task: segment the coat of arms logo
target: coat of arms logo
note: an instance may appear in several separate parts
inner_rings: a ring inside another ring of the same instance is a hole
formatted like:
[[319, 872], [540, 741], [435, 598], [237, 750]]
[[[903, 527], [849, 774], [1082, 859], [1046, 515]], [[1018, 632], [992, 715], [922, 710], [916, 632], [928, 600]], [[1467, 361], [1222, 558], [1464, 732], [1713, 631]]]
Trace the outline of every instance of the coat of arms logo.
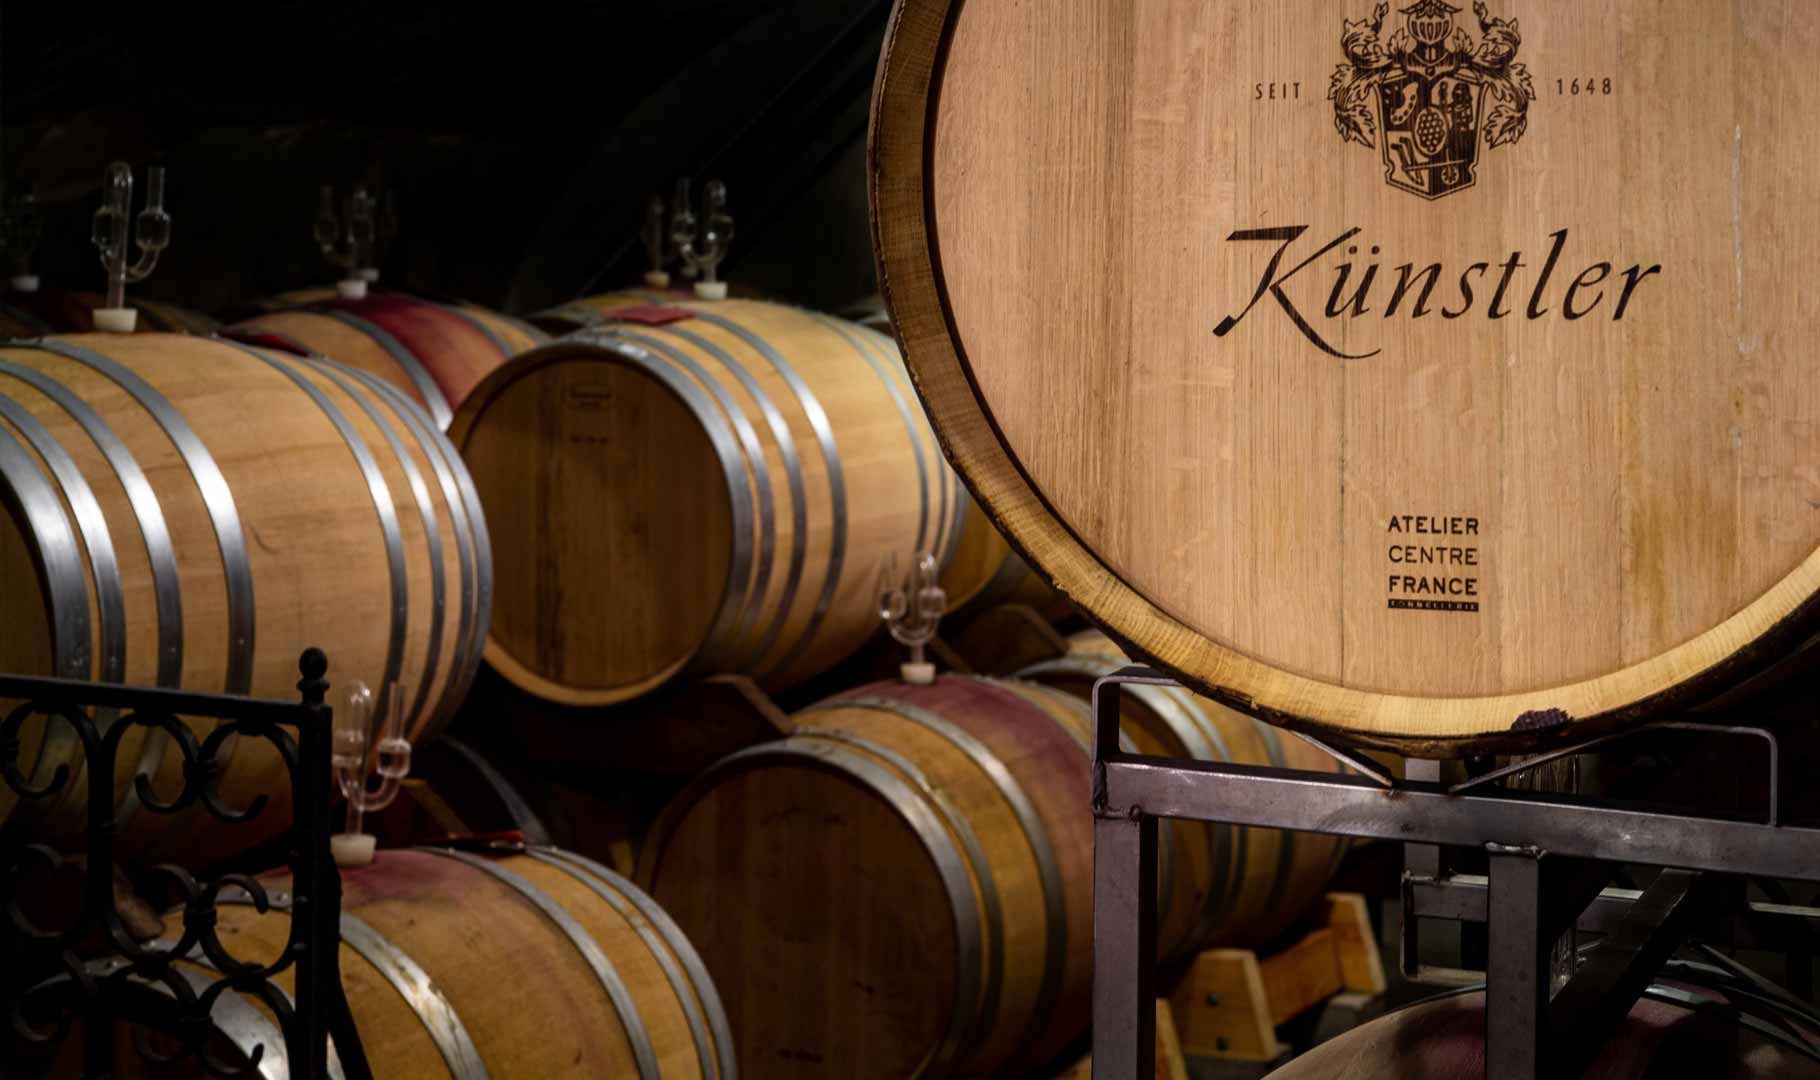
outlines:
[[1474, 184], [1482, 130], [1487, 148], [1517, 143], [1526, 131], [1529, 102], [1537, 98], [1527, 67], [1515, 60], [1521, 41], [1517, 20], [1491, 17], [1483, 0], [1472, 3], [1482, 37], [1477, 41], [1453, 23], [1461, 9], [1441, 0], [1420, 0], [1399, 10], [1406, 23], [1384, 42], [1379, 37], [1391, 6], [1379, 1], [1370, 19], [1343, 20], [1342, 47], [1348, 61], [1335, 71], [1328, 96], [1334, 102], [1337, 129], [1344, 140], [1374, 148], [1380, 131], [1387, 183], [1431, 200], [1468, 188]]

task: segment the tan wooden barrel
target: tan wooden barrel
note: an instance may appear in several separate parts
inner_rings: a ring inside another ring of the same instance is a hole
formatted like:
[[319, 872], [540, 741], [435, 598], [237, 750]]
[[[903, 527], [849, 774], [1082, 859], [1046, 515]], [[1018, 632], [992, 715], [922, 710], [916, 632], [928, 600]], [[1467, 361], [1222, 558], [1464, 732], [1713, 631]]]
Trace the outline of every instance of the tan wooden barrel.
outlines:
[[1009, 545], [985, 513], [968, 498], [964, 522], [951, 558], [943, 569], [941, 583], [947, 595], [949, 613], [972, 613], [1004, 603], [1026, 604], [1053, 620], [1066, 617], [1071, 610], [1065, 599], [1038, 576]]
[[[299, 653], [311, 645], [329, 652], [331, 684], [364, 679], [379, 695], [394, 678], [406, 704], [409, 729], [420, 738], [439, 727], [458, 705], [478, 665], [490, 605], [491, 561], [483, 517], [463, 463], [421, 410], [378, 379], [332, 363], [210, 338], [139, 333], [48, 338], [0, 347], [0, 579], [10, 615], [0, 623], [0, 670], [294, 699]], [[250, 844], [286, 825], [288, 808], [282, 763], [263, 739], [233, 739], [222, 791], [229, 805], [245, 807], [256, 793], [271, 796], [259, 825], [226, 829], [199, 812], [172, 818], [142, 809], [128, 782], [136, 772], [153, 773], [166, 799], [178, 789], [181, 758], [165, 735], [135, 725], [123, 740], [118, 758], [124, 856], [202, 861]], [[20, 803], [0, 785], [0, 822], [13, 815], [58, 835], [80, 828], [86, 780], [78, 774], [56, 799]], [[41, 778], [81, 758], [68, 725], [38, 719], [22, 728], [21, 767]]]
[[[661, 288], [639, 287], [578, 298], [528, 316], [527, 322], [551, 334], [564, 334], [595, 327], [614, 320], [624, 308], [650, 305], [684, 305], [703, 302], [687, 284]], [[769, 301], [769, 297], [740, 283], [729, 283], [729, 297], [734, 300]], [[864, 324], [887, 337], [891, 336], [888, 325]], [[865, 323], [846, 312], [839, 316], [850, 322]]]
[[511, 357], [548, 341], [547, 335], [515, 319], [471, 304], [438, 302], [399, 292], [378, 291], [361, 300], [340, 299], [322, 290], [306, 290], [292, 295], [308, 306], [274, 310], [239, 321], [227, 332], [242, 335], [265, 335], [375, 374], [402, 390], [430, 412], [444, 431], [454, 410], [480, 380]]
[[[1158, 953], [1167, 960], [1213, 945], [1265, 945], [1302, 916], [1323, 895], [1345, 849], [1345, 841], [1334, 836], [1171, 819], [1161, 829], [1173, 837], [1178, 868], [1168, 902], [1159, 899]], [[1254, 720], [1200, 696], [1174, 687], [1123, 687], [1121, 729], [1143, 754], [1276, 766], [1316, 771], [1340, 771], [1336, 761], [1292, 734]], [[1117, 646], [1095, 630], [1073, 635], [1068, 656], [1027, 667], [1019, 676], [1060, 688], [1088, 702], [1095, 679], [1131, 664]]]
[[[629, 1080], [734, 1080], [737, 1072], [729, 1030], [715, 987], [688, 939], [650, 897], [607, 867], [556, 848], [542, 847], [515, 856], [491, 857], [434, 849], [383, 851], [371, 867], [341, 871], [344, 890], [341, 959], [343, 985], [374, 1077], [623, 1077]], [[264, 1044], [263, 1076], [283, 1080], [290, 1072], [272, 1056], [283, 1045], [272, 1013], [255, 998], [227, 992], [212, 1012], [226, 1061]], [[268, 883], [281, 908], [261, 916], [245, 903], [222, 903], [218, 935], [232, 957], [269, 962], [279, 954], [291, 932], [287, 897], [281, 877]], [[178, 968], [199, 992], [220, 976], [200, 958]], [[122, 1052], [123, 1065], [145, 1069], [137, 1052]], [[287, 994], [293, 990], [294, 968], [277, 979]]]
[[1514, 0], [1428, 5], [1312, 0], [1287, 24], [1236, 1], [904, 0], [888, 31], [873, 108], [870, 189], [881, 284], [920, 393], [952, 459], [1008, 536], [1099, 626], [1196, 686], [1274, 721], [1425, 756], [1511, 750], [1592, 736], [1674, 712], [1728, 689], [1820, 628], [1820, 431], [1808, 405], [1820, 391], [1806, 253], [1820, 247], [1820, 148], [1805, 134], [1820, 91], [1803, 70], [1820, 46], [1820, 8], [1733, 0], [1621, 0], [1592, 13], [1574, 0]]
[[1021, 692], [992, 681], [949, 676], [926, 688], [888, 682], [858, 689], [796, 714], [796, 735], [724, 758], [681, 792], [655, 824], [641, 850], [639, 880], [674, 917], [699, 949], [725, 1000], [748, 1078], [1010, 1076], [1048, 1060], [1081, 1033], [1087, 1021], [1091, 955], [1091, 824], [1084, 720], [1071, 704], [1033, 687]]
[[[15, 290], [0, 292], [0, 337], [32, 337], [58, 333], [85, 333], [94, 331], [93, 310], [102, 306], [105, 299], [98, 293], [51, 289], [26, 292]], [[205, 314], [172, 304], [142, 299], [129, 293], [127, 304], [138, 311], [137, 332], [168, 332], [208, 334], [219, 328], [219, 321]]]
[[747, 673], [775, 691], [819, 673], [861, 646], [879, 627], [875, 601], [879, 570], [890, 557], [905, 571], [915, 550], [946, 551], [956, 536], [961, 499], [888, 339], [830, 317], [771, 303], [738, 300], [667, 306], [622, 296], [624, 316], [522, 356], [489, 376], [460, 407], [451, 430], [493, 519], [527, 523], [496, 538], [499, 590], [487, 663], [517, 686], [550, 702], [598, 706], [630, 699], [684, 673]]
[[[1064, 598], [1039, 577], [1009, 545], [987, 515], [969, 498], [962, 529], [951, 556], [943, 567], [941, 583], [948, 597], [948, 614], [969, 614], [1007, 603], [1027, 604], [1051, 619], [1065, 618], [1071, 610]], [[895, 335], [883, 297], [876, 294], [845, 309], [842, 316], [891, 337]]]
[[[1722, 995], [1696, 987], [1657, 985], [1635, 1005], [1582, 1076], [1590, 1080], [1645, 1080], [1662, 1077], [1698, 1077], [1716, 1080], [1812, 1080], [1820, 1075], [1820, 1049], [1760, 1020], [1741, 1023]], [[1485, 1075], [1485, 1003], [1483, 990], [1444, 996], [1401, 1009], [1328, 1040], [1268, 1075], [1274, 1080], [1477, 1080]]]

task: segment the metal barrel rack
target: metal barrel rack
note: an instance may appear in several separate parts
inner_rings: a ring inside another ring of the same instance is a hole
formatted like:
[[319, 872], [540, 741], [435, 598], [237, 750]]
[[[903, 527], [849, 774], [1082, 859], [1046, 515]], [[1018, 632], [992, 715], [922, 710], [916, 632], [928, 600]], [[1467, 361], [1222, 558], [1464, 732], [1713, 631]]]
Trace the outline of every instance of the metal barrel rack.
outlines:
[[[1371, 762], [1303, 736], [1357, 772], [1356, 776], [1131, 755], [1118, 749], [1119, 696], [1127, 685], [1179, 685], [1154, 671], [1134, 666], [1099, 679], [1093, 693], [1094, 933], [1093, 1054], [1095, 1076], [1113, 1080], [1149, 1080], [1154, 1074], [1157, 819], [1180, 818], [1394, 841], [1405, 843], [1403, 967], [1419, 977], [1414, 926], [1420, 916], [1486, 924], [1486, 1077], [1491, 1080], [1578, 1075], [1670, 957], [1695, 932], [1743, 942], [1805, 942], [1816, 924], [1813, 910], [1747, 902], [1742, 877], [1820, 880], [1820, 830], [1784, 825], [1777, 820], [1777, 743], [1764, 729], [1680, 724], [1658, 725], [1765, 739], [1770, 757], [1769, 814], [1760, 822], [1709, 817], [1494, 785], [1510, 775], [1626, 736], [1619, 735], [1556, 750], [1456, 785], [1442, 785], [1435, 764], [1411, 762], [1410, 778], [1399, 780]], [[1566, 929], [1577, 928], [1607, 935], [1562, 979], [1555, 977], [1554, 947]], [[1612, 866], [1623, 862], [1665, 868], [1643, 891], [1607, 888]], [[1449, 847], [1484, 851], [1489, 873], [1477, 876], [1448, 874], [1442, 854]]]
[[[301, 656], [298, 702], [0, 675], [0, 700], [22, 702], [0, 719], [0, 780], [24, 801], [53, 800], [70, 784], [75, 769], [60, 763], [49, 778], [24, 776], [20, 769], [21, 727], [32, 716], [43, 716], [56, 737], [81, 747], [78, 767], [91, 777], [113, 777], [121, 738], [133, 725], [156, 729], [183, 754], [183, 791], [167, 802], [140, 776], [136, 791], [145, 810], [172, 815], [201, 803], [212, 816], [230, 823], [251, 820], [266, 805], [265, 795], [246, 808], [227, 807], [220, 799], [218, 750], [231, 738], [266, 740], [286, 761], [293, 812], [286, 854], [292, 882], [288, 895], [269, 894], [258, 880], [236, 873], [203, 880], [175, 867], [158, 868], [185, 898], [180, 935], [141, 945], [127, 929], [114, 894], [116, 796], [112, 783], [87, 784], [81, 910], [71, 924], [54, 930], [34, 925], [18, 905], [21, 889], [34, 874], [58, 871], [66, 858], [17, 828], [0, 832], [0, 1001], [13, 1038], [46, 1055], [55, 1054], [77, 1020], [82, 1022], [82, 1076], [116, 1076], [117, 1023], [155, 1029], [173, 1038], [197, 1075], [230, 1076], [259, 1072], [259, 1060], [285, 1059], [291, 1077], [372, 1079], [340, 978], [341, 882], [329, 850], [331, 709], [325, 704], [327, 658], [314, 648]], [[293, 917], [288, 945], [269, 965], [242, 961], [225, 948], [215, 930], [217, 902], [289, 907]], [[283, 1046], [245, 1047], [251, 1066], [222, 1061], [208, 1048], [215, 1003], [242, 995], [257, 997], [277, 1018]], [[201, 741], [189, 728], [188, 717], [222, 721]], [[161, 1060], [167, 1059], [135, 1033], [136, 1052]], [[294, 992], [284, 992], [275, 976], [294, 969]], [[196, 959], [196, 968], [177, 968], [178, 957]], [[197, 974], [205, 966], [218, 976], [211, 981]]]

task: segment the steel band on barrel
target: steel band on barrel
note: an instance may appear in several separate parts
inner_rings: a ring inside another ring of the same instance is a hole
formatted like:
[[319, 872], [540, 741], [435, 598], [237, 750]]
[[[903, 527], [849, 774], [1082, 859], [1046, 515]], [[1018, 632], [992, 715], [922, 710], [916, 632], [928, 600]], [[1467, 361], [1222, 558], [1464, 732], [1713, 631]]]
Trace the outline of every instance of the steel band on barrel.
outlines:
[[[630, 341], [666, 358], [690, 373], [718, 403], [743, 448], [757, 498], [758, 526], [755, 576], [742, 583], [744, 598], [740, 614], [728, 640], [717, 645], [731, 655], [738, 641], [746, 635], [762, 606], [771, 573], [775, 546], [775, 514], [772, 489], [762, 447], [745, 412], [722, 384], [685, 352], [655, 337], [616, 325], [610, 332], [614, 338]], [[736, 661], [704, 657], [701, 662], [705, 670], [735, 665]]]
[[528, 857], [556, 868], [573, 877], [601, 899], [632, 927], [658, 964], [684, 1012], [694, 1046], [704, 1074], [710, 1071], [709, 1064], [716, 1059], [705, 1019], [691, 991], [688, 978], [680, 968], [661, 935], [619, 891], [579, 861], [558, 850], [530, 848], [526, 852]]
[[725, 349], [680, 325], [670, 324], [663, 327], [664, 332], [701, 349], [725, 367], [757, 405], [778, 449], [791, 499], [792, 547], [784, 584], [772, 623], [757, 640], [748, 656], [737, 663], [739, 670], [751, 669], [775, 646], [784, 629], [806, 568], [808, 530], [805, 481], [795, 440], [781, 411], [744, 364]]
[[250, 693], [254, 652], [256, 610], [252, 577], [245, 539], [231, 490], [211, 453], [172, 402], [150, 384], [118, 362], [93, 351], [54, 339], [29, 342], [24, 346], [49, 352], [93, 369], [125, 390], [156, 422], [184, 460], [211, 519], [221, 557], [227, 603], [228, 642], [227, 671], [223, 689], [230, 694], [245, 695]]
[[379, 717], [388, 715], [390, 695], [397, 686], [402, 667], [404, 646], [408, 633], [408, 583], [404, 562], [403, 543], [394, 503], [383, 475], [369, 447], [342, 412], [322, 391], [287, 362], [256, 348], [228, 339], [220, 339], [222, 343], [261, 361], [288, 379], [320, 409], [344, 441], [365, 481], [381, 527], [390, 578], [391, 620], [382, 686], [377, 696], [376, 709]]
[[978, 767], [1001, 794], [1024, 832], [1036, 865], [1043, 892], [1046, 930], [1044, 972], [1028, 1024], [1020, 1042], [1036, 1040], [1048, 1026], [1059, 998], [1061, 969], [1067, 953], [1067, 931], [1063, 879], [1052, 842], [1042, 818], [1017, 779], [988, 746], [950, 720], [927, 709], [891, 698], [872, 696], [852, 696], [821, 703], [802, 711], [804, 715], [825, 709], [849, 707], [884, 712], [918, 724], [947, 741]]
[[[62, 383], [34, 368], [0, 359], [0, 373], [27, 384], [66, 412], [85, 432], [111, 467], [133, 511], [150, 567], [157, 624], [157, 653], [155, 685], [172, 689], [180, 686], [183, 655], [183, 636], [181, 590], [173, 544], [156, 493], [133, 454], [100, 414]], [[168, 748], [170, 735], [159, 727], [146, 731], [134, 775], [154, 776]], [[136, 787], [130, 783], [123, 789], [116, 813], [117, 828], [124, 828], [141, 806]]]
[[314, 313], [334, 319], [358, 330], [376, 342], [404, 372], [423, 400], [422, 405], [428, 410], [439, 430], [447, 431], [452, 419], [452, 411], [440, 387], [416, 355], [387, 330], [372, 321], [335, 307], [321, 307], [308, 309]]
[[420, 850], [459, 861], [496, 879], [518, 893], [531, 903], [565, 935], [597, 978], [617, 1015], [631, 1045], [640, 1080], [661, 1080], [654, 1047], [639, 1015], [632, 995], [599, 945], [579, 922], [549, 895], [522, 876], [488, 859], [457, 850], [430, 848]]
[[547, 847], [542, 854], [558, 858], [602, 880], [619, 892], [660, 934], [693, 986], [706, 1014], [707, 1025], [713, 1037], [722, 1080], [737, 1080], [737, 1061], [730, 1025], [714, 983], [699, 955], [675, 921], [647, 894], [628, 879], [609, 868], [580, 854]]
[[[702, 646], [711, 649], [714, 643], [726, 640], [738, 612], [745, 584], [749, 579], [753, 557], [752, 538], [755, 532], [752, 516], [753, 498], [742, 455], [732, 427], [718, 414], [713, 401], [700, 387], [642, 346], [589, 332], [575, 335], [571, 340], [601, 347], [615, 358], [652, 375], [685, 404], [696, 417], [721, 463], [729, 494], [733, 545], [720, 605]], [[699, 665], [699, 655], [691, 666]]]
[[456, 1080], [487, 1080], [488, 1072], [473, 1040], [453, 1006], [414, 959], [372, 927], [352, 914], [344, 912], [340, 919], [341, 939], [382, 974], [416, 1014]]
[[965, 1045], [975, 1024], [984, 1022], [978, 1009], [982, 993], [981, 967], [983, 929], [969, 871], [961, 853], [929, 802], [897, 774], [859, 751], [829, 740], [791, 738], [775, 743], [753, 747], [729, 755], [684, 787], [650, 829], [641, 878], [654, 881], [662, 838], [669, 834], [677, 819], [698, 803], [708, 789], [742, 773], [776, 761], [805, 764], [856, 780], [878, 794], [919, 839], [941, 878], [955, 920], [956, 972], [954, 1001], [944, 1033], [924, 1063], [929, 1075], [945, 1075]]
[[464, 600], [453, 665], [455, 678], [447, 682], [435, 717], [437, 727], [446, 722], [463, 701], [477, 671], [486, 640], [492, 600], [492, 565], [489, 538], [473, 482], [458, 453], [423, 407], [385, 380], [365, 371], [322, 358], [314, 358], [317, 365], [331, 367], [353, 377], [388, 402], [409, 427], [427, 456], [440, 486], [458, 542], [458, 568]]
[[916, 464], [919, 482], [919, 517], [914, 551], [925, 551], [925, 540], [929, 540], [928, 549], [939, 558], [944, 546], [948, 501], [946, 484], [941, 484], [935, 537], [929, 537], [929, 469], [912, 410], [880, 360], [860, 338], [833, 318], [805, 310], [801, 313], [836, 333], [864, 358], [886, 388], [903, 422]]
[[[405, 476], [419, 510], [431, 578], [431, 617], [423, 669], [408, 712], [413, 729], [424, 722], [429, 691], [437, 673], [441, 651], [446, 602], [443, 545], [428, 487], [416, 463], [380, 410], [341, 373], [314, 358], [304, 358], [305, 363], [332, 382], [358, 406], [386, 441]], [[462, 628], [458, 627], [457, 638], [459, 643]]]
[[934, 785], [914, 762], [888, 747], [851, 732], [800, 725], [795, 730], [795, 735], [842, 744], [884, 761], [899, 773], [938, 813], [966, 859], [979, 890], [979, 902], [986, 930], [986, 953], [982, 989], [975, 1016], [955, 1053], [962, 1054], [971, 1052], [989, 1035], [988, 1024], [997, 1011], [1005, 980], [1004, 942], [1005, 926], [1002, 901], [987, 853], [965, 815], [943, 791]]
[[789, 362], [772, 346], [749, 329], [719, 314], [697, 308], [688, 308], [694, 316], [729, 333], [755, 350], [768, 362], [791, 389], [817, 440], [826, 466], [831, 505], [831, 536], [828, 565], [820, 594], [808, 620], [793, 645], [765, 674], [787, 670], [808, 648], [832, 604], [842, 573], [848, 539], [848, 506], [842, 467], [830, 420], [813, 391]]
[[[91, 625], [85, 576], [74, 529], [65, 514], [61, 500], [32, 457], [11, 433], [0, 427], [0, 498], [20, 515], [37, 541], [35, 553], [47, 588], [51, 619], [53, 670], [61, 678], [88, 679], [91, 665]], [[69, 725], [47, 717], [38, 756], [29, 774], [21, 762], [20, 774], [28, 774], [35, 788], [48, 782], [56, 767], [72, 757], [79, 738]]]

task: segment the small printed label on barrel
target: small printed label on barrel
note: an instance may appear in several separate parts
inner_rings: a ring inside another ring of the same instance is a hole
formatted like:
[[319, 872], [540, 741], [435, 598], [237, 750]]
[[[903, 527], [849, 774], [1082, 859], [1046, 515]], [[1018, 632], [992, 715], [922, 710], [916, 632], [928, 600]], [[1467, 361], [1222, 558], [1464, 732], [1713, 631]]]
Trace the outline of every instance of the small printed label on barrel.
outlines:
[[1392, 610], [1478, 613], [1480, 604], [1480, 518], [1470, 515], [1395, 514], [1390, 517], [1387, 528], [1387, 605]]
[[568, 386], [564, 395], [565, 410], [574, 418], [572, 423], [563, 425], [562, 439], [568, 444], [585, 446], [608, 445], [613, 441], [611, 433], [598, 427], [605, 420], [592, 415], [603, 412], [611, 406], [616, 396], [612, 388], [603, 384], [581, 384]]

